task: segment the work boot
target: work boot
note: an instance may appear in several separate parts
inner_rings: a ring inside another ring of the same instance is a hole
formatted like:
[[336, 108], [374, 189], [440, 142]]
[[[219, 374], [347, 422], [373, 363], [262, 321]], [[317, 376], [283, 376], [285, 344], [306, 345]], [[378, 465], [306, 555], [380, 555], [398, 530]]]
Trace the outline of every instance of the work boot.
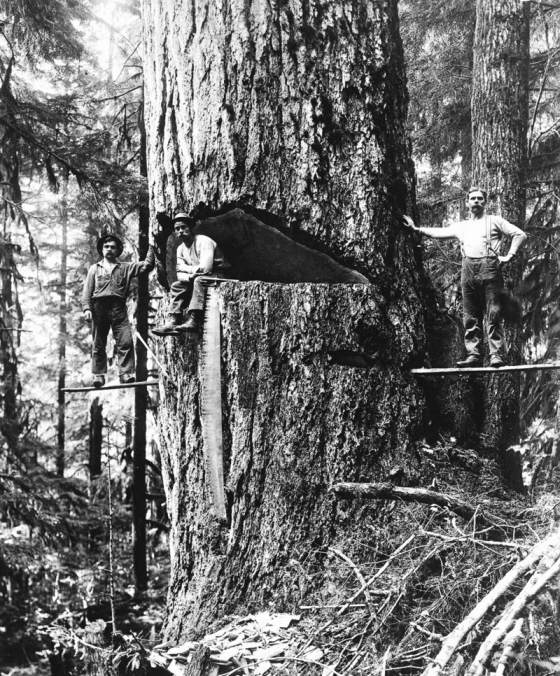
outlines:
[[460, 360], [456, 362], [457, 367], [462, 368], [469, 368], [482, 367], [482, 359], [474, 355], [470, 355], [464, 360]]
[[177, 328], [178, 331], [196, 333], [200, 330], [201, 326], [202, 311], [198, 310], [189, 312], [187, 320], [184, 324], [180, 324]]
[[119, 376], [119, 380], [121, 384], [135, 383], [135, 378], [134, 374], [123, 374]]
[[97, 389], [103, 387], [105, 384], [105, 375], [95, 374], [93, 379], [92, 386]]
[[492, 355], [490, 359], [490, 366], [495, 368], [499, 368], [505, 366], [506, 366], [506, 362], [498, 355]]
[[171, 315], [167, 321], [162, 325], [155, 327], [151, 332], [155, 335], [160, 336], [179, 335], [177, 328], [181, 323], [181, 316], [177, 315]]

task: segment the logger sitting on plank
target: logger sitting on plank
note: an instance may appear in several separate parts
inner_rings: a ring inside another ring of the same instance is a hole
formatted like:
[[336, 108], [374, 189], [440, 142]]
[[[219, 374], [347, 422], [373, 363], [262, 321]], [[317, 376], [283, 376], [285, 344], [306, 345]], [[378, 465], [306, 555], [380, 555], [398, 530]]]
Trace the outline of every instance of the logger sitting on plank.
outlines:
[[[501, 313], [501, 299], [504, 295], [502, 273], [499, 265], [511, 261], [527, 237], [521, 229], [498, 216], [485, 214], [487, 192], [477, 187], [471, 187], [468, 193], [467, 202], [470, 214], [469, 219], [458, 222], [444, 228], [417, 228], [410, 217], [404, 216], [406, 226], [430, 238], [443, 239], [455, 238], [461, 242], [462, 262], [461, 280], [463, 297], [463, 320], [465, 331], [464, 339], [468, 358], [457, 362], [458, 367], [482, 367], [482, 326], [485, 313], [491, 367], [504, 367], [503, 350], [504, 338]], [[511, 237], [512, 241], [508, 254], [504, 256], [497, 255], [497, 249], [504, 237]]]
[[120, 262], [118, 259], [123, 251], [123, 243], [116, 235], [108, 234], [98, 238], [97, 249], [103, 259], [90, 267], [83, 287], [82, 306], [86, 321], [92, 324], [93, 345], [92, 350], [93, 387], [100, 387], [104, 386], [107, 369], [106, 344], [109, 330], [112, 329], [118, 356], [119, 379], [121, 383], [131, 383], [135, 381], [135, 358], [131, 324], [128, 318], [126, 303], [131, 281], [136, 275], [148, 272], [154, 268], [154, 254], [151, 246], [145, 261], [138, 263]]
[[[177, 281], [171, 285], [171, 305], [169, 311], [169, 317], [166, 323], [153, 329], [153, 333], [158, 336], [177, 335], [181, 332], [197, 332], [200, 327], [204, 309], [205, 291], [201, 277], [227, 278], [230, 266], [214, 240], [204, 235], [193, 233], [194, 221], [185, 213], [178, 213], [173, 219], [175, 232], [181, 243], [177, 250]], [[188, 310], [187, 321], [183, 323], [183, 308]]]

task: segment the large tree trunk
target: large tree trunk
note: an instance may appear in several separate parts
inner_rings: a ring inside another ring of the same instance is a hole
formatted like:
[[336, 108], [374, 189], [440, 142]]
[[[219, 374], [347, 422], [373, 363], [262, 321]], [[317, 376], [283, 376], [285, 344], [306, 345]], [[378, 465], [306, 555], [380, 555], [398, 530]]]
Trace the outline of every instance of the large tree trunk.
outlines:
[[[528, 101], [529, 81], [529, 4], [520, 0], [478, 0], [474, 53], [472, 106], [473, 161], [473, 182], [487, 188], [489, 193], [489, 209], [522, 228], [525, 221], [525, 194], [527, 159]], [[484, 432], [491, 445], [499, 449], [505, 449], [519, 440], [519, 376], [512, 375], [489, 378], [483, 401], [485, 412]], [[513, 326], [506, 332], [511, 363], [519, 363], [521, 358], [521, 332], [519, 327]], [[521, 279], [522, 266], [520, 262], [507, 265], [505, 273], [507, 287], [512, 292]]]
[[[204, 480], [205, 470], [201, 432], [200, 342], [195, 338], [166, 341], [163, 353], [170, 374], [180, 389], [166, 389], [160, 408], [165, 484], [172, 524], [172, 578], [169, 602], [169, 633], [177, 634], [194, 627], [202, 629], [219, 614], [272, 604], [278, 609], [299, 602], [321, 584], [319, 575], [311, 586], [299, 562], [321, 569], [328, 545], [344, 537], [349, 527], [358, 538], [368, 538], [365, 520], [355, 520], [355, 510], [339, 504], [327, 490], [336, 481], [384, 480], [416, 481], [420, 470], [411, 440], [417, 430], [417, 411], [422, 399], [412, 378], [401, 371], [396, 351], [384, 351], [378, 364], [368, 368], [353, 368], [339, 363], [341, 347], [360, 352], [365, 349], [368, 335], [376, 335], [384, 325], [373, 285], [290, 285], [225, 283], [221, 288], [223, 381], [224, 460], [228, 528], [214, 525], [209, 507], [212, 500]], [[384, 342], [398, 346], [399, 330], [385, 335]]]
[[[132, 496], [133, 518], [133, 553], [135, 584], [137, 592], [145, 591], [147, 586], [146, 521], [146, 430], [148, 399], [147, 387], [136, 387], [135, 392], [135, 412], [133, 438], [134, 457], [133, 464], [133, 487]], [[144, 344], [148, 339], [148, 321], [150, 301], [149, 294], [149, 280], [147, 275], [140, 275], [138, 279], [138, 295], [136, 309], [136, 328], [143, 341], [136, 340], [136, 376], [138, 381], [146, 381], [148, 373], [147, 368], [147, 351]], [[139, 210], [138, 255], [140, 260], [145, 260], [149, 247], [149, 206], [145, 203], [140, 203]], [[143, 101], [139, 117], [140, 139], [140, 174], [147, 177], [146, 152], [146, 139], [143, 108]]]
[[[344, 0], [328, 3], [292, 1], [274, 7], [259, 1], [191, 4], [183, 0], [144, 0], [145, 58], [149, 175], [152, 211], [164, 228], [156, 234], [163, 249], [172, 211], [185, 210], [203, 219], [200, 227], [228, 230], [223, 249], [247, 283], [225, 283], [219, 288], [222, 328], [222, 410], [224, 473], [227, 499], [226, 524], [213, 519], [204, 461], [201, 348], [199, 338], [164, 338], [158, 342], [159, 356], [177, 389], [167, 380], [159, 410], [163, 470], [171, 522], [172, 577], [169, 592], [167, 635], [174, 638], [203, 630], [221, 614], [269, 604], [281, 608], [321, 589], [325, 549], [352, 527], [358, 538], [365, 527], [353, 508], [340, 504], [327, 490], [335, 481], [417, 481], [421, 471], [413, 449], [424, 398], [407, 369], [425, 350], [421, 265], [400, 225], [402, 212], [415, 213], [412, 167], [404, 129], [407, 99], [395, 1]], [[308, 263], [319, 283], [275, 284], [275, 268], [286, 251], [299, 256], [292, 280], [303, 278]], [[301, 562], [306, 560], [319, 571], [310, 584]], [[316, 267], [318, 251], [328, 254], [333, 261]], [[306, 247], [290, 250], [285, 236]], [[362, 283], [331, 284], [346, 278]], [[261, 264], [253, 268], [246, 261], [251, 258]]]
[[65, 394], [64, 389], [66, 385], [66, 358], [67, 336], [67, 305], [66, 288], [67, 278], [68, 236], [68, 189], [69, 171], [65, 168], [63, 172], [63, 176], [59, 206], [59, 210], [62, 242], [61, 249], [59, 287], [59, 325], [58, 348], [58, 403], [57, 442], [56, 471], [58, 476], [63, 477], [65, 468]]
[[[0, 253], [0, 379], [2, 383], [0, 394], [1, 431], [3, 438], [2, 445], [9, 463], [13, 462], [21, 428], [18, 418], [17, 402], [19, 386], [17, 359], [17, 350], [22, 319], [15, 286], [16, 268], [13, 254], [15, 250], [11, 240], [13, 225], [21, 219], [21, 191], [19, 181], [19, 144], [17, 136], [9, 125], [0, 125], [0, 208], [1, 230]], [[13, 56], [2, 74], [2, 82], [0, 88], [0, 108], [2, 115], [9, 119], [13, 118], [12, 106], [14, 101], [11, 91], [11, 75], [14, 62]]]
[[274, 10], [260, 2], [203, 3], [191, 6], [182, 0], [144, 1], [148, 149], [152, 211], [169, 213], [180, 208], [203, 215], [237, 204], [256, 210], [264, 221], [283, 228], [296, 238], [369, 275], [391, 295], [413, 297], [414, 266], [409, 264], [398, 216], [414, 207], [411, 200], [413, 171], [404, 130], [407, 101], [395, 1], [374, 4], [358, 0], [322, 4], [295, 1]]
[[[89, 465], [90, 499], [94, 500], [99, 488], [98, 483], [100, 479], [102, 472], [103, 430], [104, 425], [103, 408], [103, 403], [100, 402], [100, 398], [96, 396], [91, 401], [90, 406], [89, 429]], [[98, 526], [92, 526], [89, 530], [89, 546], [91, 550], [96, 551], [100, 545], [103, 529]]]
[[103, 406], [98, 397], [94, 397], [91, 402], [90, 407], [89, 434], [89, 478], [91, 483], [97, 480], [102, 472], [102, 457], [103, 435]]

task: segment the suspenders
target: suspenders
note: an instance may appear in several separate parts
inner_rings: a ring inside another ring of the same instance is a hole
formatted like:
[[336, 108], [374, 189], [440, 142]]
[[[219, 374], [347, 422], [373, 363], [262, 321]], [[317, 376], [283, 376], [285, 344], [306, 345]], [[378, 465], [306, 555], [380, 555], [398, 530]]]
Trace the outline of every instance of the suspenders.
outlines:
[[[492, 223], [488, 215], [485, 215], [485, 237], [486, 253], [488, 257], [492, 256], [497, 258], [497, 253], [493, 249], [491, 243], [491, 227]], [[461, 249], [461, 253], [462, 257], [466, 257], [464, 247], [465, 223], [467, 221], [463, 221], [463, 225], [462, 230], [460, 243]]]
[[486, 227], [486, 245], [487, 255], [497, 257], [497, 253], [493, 249], [491, 243], [491, 221], [487, 215], [485, 215]]

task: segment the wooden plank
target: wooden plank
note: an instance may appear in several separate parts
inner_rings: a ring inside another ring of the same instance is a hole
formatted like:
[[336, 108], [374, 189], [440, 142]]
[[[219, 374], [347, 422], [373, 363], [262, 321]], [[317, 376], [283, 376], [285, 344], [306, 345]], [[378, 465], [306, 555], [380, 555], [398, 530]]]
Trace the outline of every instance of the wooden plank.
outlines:
[[139, 382], [129, 383], [107, 384], [101, 387], [86, 387], [66, 388], [62, 388], [62, 392], [80, 392], [95, 391], [99, 392], [107, 390], [132, 388], [144, 386], [154, 386], [159, 384], [159, 380], [148, 380]]
[[494, 367], [475, 367], [461, 368], [457, 367], [449, 368], [425, 368], [411, 369], [410, 372], [419, 375], [446, 375], [459, 374], [482, 373], [496, 373], [518, 371], [551, 370], [560, 370], [560, 362], [558, 363], [530, 364], [526, 365], [503, 366], [498, 368]]

